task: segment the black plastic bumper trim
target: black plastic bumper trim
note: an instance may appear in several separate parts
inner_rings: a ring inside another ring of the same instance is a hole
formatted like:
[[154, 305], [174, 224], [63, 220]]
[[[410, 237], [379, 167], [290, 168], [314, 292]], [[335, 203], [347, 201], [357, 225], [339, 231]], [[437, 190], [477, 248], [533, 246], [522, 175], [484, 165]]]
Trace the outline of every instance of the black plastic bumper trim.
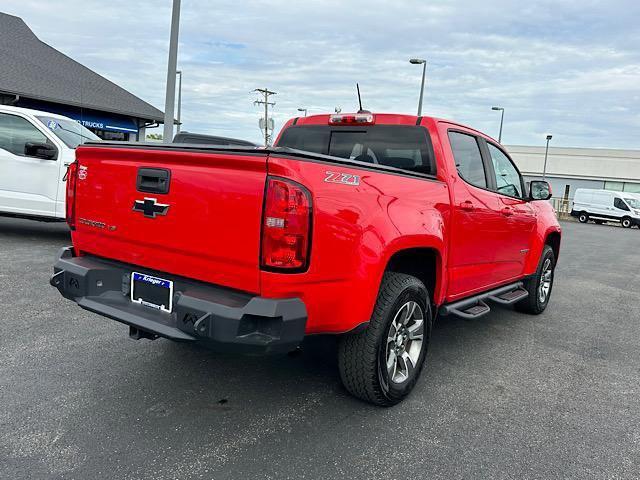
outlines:
[[[213, 349], [250, 353], [286, 352], [294, 349], [304, 338], [307, 315], [305, 305], [300, 298], [269, 299], [187, 279], [164, 273], [90, 256], [73, 257], [72, 247], [65, 247], [59, 251], [50, 282], [64, 297], [76, 302], [82, 308], [128, 325], [136, 331], [146, 332], [152, 335], [134, 334], [133, 338], [151, 338], [159, 336], [178, 341], [197, 341]], [[169, 279], [174, 282], [174, 308], [172, 313], [163, 312], [129, 301], [129, 281], [132, 270]]]

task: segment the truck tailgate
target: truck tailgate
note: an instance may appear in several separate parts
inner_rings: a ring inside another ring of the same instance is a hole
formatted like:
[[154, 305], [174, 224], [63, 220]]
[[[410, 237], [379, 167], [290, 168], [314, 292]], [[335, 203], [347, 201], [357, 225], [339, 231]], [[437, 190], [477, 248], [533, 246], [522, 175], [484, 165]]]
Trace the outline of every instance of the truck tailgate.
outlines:
[[195, 151], [137, 146], [91, 146], [81, 146], [77, 151], [78, 170], [75, 211], [76, 229], [72, 234], [76, 250], [110, 259], [249, 292], [259, 293], [259, 260], [261, 217], [267, 165], [267, 152], [249, 150], [245, 152]]

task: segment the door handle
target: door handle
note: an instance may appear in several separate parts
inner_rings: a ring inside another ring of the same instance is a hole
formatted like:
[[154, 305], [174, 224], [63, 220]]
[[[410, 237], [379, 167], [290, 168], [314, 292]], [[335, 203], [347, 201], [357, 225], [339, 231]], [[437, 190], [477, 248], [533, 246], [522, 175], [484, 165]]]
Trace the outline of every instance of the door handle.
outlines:
[[473, 203], [470, 201], [468, 200], [461, 203], [460, 206], [463, 210], [469, 211], [473, 211], [475, 209]]
[[512, 208], [510, 207], [504, 207], [501, 211], [501, 213], [505, 216], [510, 216], [514, 213]]

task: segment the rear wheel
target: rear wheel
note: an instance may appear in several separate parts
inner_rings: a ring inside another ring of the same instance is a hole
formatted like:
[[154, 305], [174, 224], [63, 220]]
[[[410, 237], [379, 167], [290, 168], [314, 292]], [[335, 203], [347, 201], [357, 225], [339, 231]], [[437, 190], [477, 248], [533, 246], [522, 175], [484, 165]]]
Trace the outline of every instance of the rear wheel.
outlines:
[[529, 296], [519, 302], [515, 306], [516, 310], [527, 313], [536, 314], [542, 313], [547, 307], [550, 297], [553, 285], [555, 266], [555, 255], [552, 248], [548, 245], [545, 245], [535, 274], [524, 282], [524, 288], [529, 292]]
[[342, 337], [339, 346], [339, 368], [342, 381], [346, 389], [356, 397], [379, 406], [392, 406], [404, 399], [413, 389], [423, 367], [431, 332], [432, 316], [428, 293], [423, 283], [413, 276], [388, 271], [384, 276], [374, 311], [367, 329], [357, 334], [349, 334]]
[[630, 228], [633, 224], [632, 219], [628, 217], [624, 217], [621, 222], [622, 226], [625, 228]]
[[585, 212], [581, 212], [578, 217], [578, 220], [582, 223], [586, 223], [589, 221], [589, 217], [587, 213]]

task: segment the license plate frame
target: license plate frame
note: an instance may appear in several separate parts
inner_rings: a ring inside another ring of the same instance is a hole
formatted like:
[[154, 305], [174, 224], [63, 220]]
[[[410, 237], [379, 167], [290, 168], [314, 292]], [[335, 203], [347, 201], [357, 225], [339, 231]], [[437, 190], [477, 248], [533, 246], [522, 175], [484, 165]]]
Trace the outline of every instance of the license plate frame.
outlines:
[[173, 292], [174, 286], [173, 281], [139, 272], [131, 272], [130, 298], [132, 303], [135, 303], [167, 313], [172, 313], [173, 307]]

